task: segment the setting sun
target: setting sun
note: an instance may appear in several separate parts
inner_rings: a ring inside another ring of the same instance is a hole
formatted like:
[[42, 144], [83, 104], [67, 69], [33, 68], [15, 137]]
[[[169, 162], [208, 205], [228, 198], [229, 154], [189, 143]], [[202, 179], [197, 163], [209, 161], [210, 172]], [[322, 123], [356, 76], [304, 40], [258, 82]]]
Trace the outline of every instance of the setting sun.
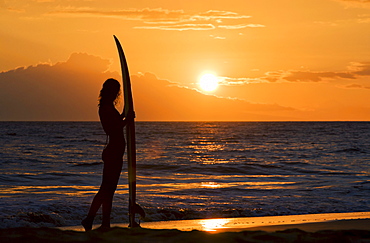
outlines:
[[210, 73], [206, 73], [201, 76], [199, 80], [199, 84], [202, 90], [207, 92], [211, 92], [217, 89], [218, 87], [218, 79], [215, 75]]
[[0, 20], [12, 25], [2, 25], [1, 36], [0, 75], [0, 121], [27, 120], [69, 120], [97, 121], [96, 101], [103, 82], [108, 78], [121, 79], [121, 67], [113, 35], [120, 40], [126, 56], [132, 82], [137, 119], [141, 121], [198, 121], [203, 120], [260, 121], [370, 121], [370, 45], [370, 0], [285, 1], [282, 5], [275, 0], [253, 1], [232, 0], [228, 1], [216, 0], [208, 4], [199, 4], [206, 1], [143, 1], [127, 0], [123, 5], [120, 0], [104, 1], [86, 1], [26, 0], [8, 1], [0, 0]]

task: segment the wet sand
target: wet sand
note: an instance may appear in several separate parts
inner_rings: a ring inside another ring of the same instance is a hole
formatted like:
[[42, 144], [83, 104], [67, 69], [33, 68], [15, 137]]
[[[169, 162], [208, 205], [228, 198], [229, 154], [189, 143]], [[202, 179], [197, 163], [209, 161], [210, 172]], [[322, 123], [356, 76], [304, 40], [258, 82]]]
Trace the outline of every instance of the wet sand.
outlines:
[[[9, 242], [13, 243], [18, 242], [141, 242], [218, 242], [222, 243], [231, 242], [337, 242], [370, 242], [370, 212], [364, 212], [360, 213], [299, 215], [247, 218], [235, 218], [171, 221], [144, 223], [141, 225], [153, 228], [143, 228], [129, 229], [122, 224], [105, 231], [97, 229], [89, 232], [83, 232], [81, 226], [54, 228], [22, 228], [0, 229], [0, 242], [4, 243]], [[202, 230], [189, 227], [190, 226], [202, 225]], [[174, 229], [183, 227], [184, 225], [186, 230]], [[250, 222], [254, 222], [253, 226]]]
[[[274, 232], [260, 231], [258, 230], [268, 230], [264, 228], [249, 229], [248, 231], [211, 233], [203, 231], [182, 231], [174, 229], [173, 230], [137, 229], [133, 229], [114, 227], [107, 231], [103, 232], [95, 230], [89, 232], [73, 231], [70, 230], [66, 231], [54, 228], [20, 228], [4, 229], [0, 230], [0, 242], [4, 243], [27, 242], [136, 242], [140, 243], [151, 242], [216, 242], [224, 243], [229, 242], [323, 242], [331, 242], [335, 243], [344, 242], [370, 242], [370, 230], [349, 229], [341, 230], [321, 230], [313, 232], [307, 232], [295, 227], [292, 229], [286, 229], [282, 231], [273, 231], [280, 229], [271, 227], [267, 229]], [[348, 227], [352, 228], [360, 222], [345, 222]], [[363, 220], [361, 224], [370, 224], [370, 220]], [[321, 223], [311, 223], [314, 224], [323, 224]]]

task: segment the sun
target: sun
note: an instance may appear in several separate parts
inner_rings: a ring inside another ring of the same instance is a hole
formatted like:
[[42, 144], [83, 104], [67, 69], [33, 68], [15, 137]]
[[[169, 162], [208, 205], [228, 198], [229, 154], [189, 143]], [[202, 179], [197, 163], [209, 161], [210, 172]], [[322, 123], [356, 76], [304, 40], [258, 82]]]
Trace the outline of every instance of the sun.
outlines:
[[202, 90], [207, 92], [211, 92], [217, 89], [218, 87], [218, 77], [215, 75], [210, 73], [206, 73], [201, 76], [199, 80], [199, 84]]

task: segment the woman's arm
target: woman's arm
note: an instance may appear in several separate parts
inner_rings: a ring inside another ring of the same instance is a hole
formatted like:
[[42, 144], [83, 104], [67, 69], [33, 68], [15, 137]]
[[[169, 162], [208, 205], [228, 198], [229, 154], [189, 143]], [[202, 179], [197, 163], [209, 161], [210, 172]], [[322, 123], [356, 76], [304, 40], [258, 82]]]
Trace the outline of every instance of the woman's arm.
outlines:
[[126, 126], [129, 122], [133, 122], [135, 117], [135, 112], [131, 112], [126, 115], [128, 116], [125, 116], [125, 111], [122, 111], [124, 112], [120, 115], [123, 120], [122, 121], [123, 126]]
[[127, 125], [128, 119], [123, 116], [115, 109], [114, 108], [105, 106], [106, 107], [101, 106], [99, 109], [99, 114], [102, 125], [105, 131], [108, 135], [116, 133], [119, 131], [122, 131], [122, 128]]

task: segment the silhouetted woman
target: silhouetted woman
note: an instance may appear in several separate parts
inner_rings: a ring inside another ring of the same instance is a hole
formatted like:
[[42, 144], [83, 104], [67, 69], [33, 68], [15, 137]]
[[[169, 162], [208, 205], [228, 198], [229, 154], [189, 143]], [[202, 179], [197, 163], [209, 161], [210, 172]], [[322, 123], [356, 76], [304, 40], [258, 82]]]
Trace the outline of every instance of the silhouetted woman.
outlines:
[[93, 221], [100, 206], [102, 206], [102, 213], [103, 215], [101, 228], [110, 228], [110, 217], [112, 206], [113, 196], [118, 184], [123, 162], [123, 157], [125, 149], [125, 141], [123, 131], [123, 127], [128, 123], [128, 118], [124, 119], [124, 114], [120, 115], [115, 106], [118, 102], [120, 94], [120, 83], [114, 79], [109, 79], [104, 82], [102, 90], [100, 91], [99, 102], [99, 115], [102, 126], [109, 139], [107, 144], [102, 153], [102, 159], [104, 163], [102, 182], [99, 191], [95, 196], [90, 207], [87, 217], [81, 222], [86, 231], [92, 230]]

